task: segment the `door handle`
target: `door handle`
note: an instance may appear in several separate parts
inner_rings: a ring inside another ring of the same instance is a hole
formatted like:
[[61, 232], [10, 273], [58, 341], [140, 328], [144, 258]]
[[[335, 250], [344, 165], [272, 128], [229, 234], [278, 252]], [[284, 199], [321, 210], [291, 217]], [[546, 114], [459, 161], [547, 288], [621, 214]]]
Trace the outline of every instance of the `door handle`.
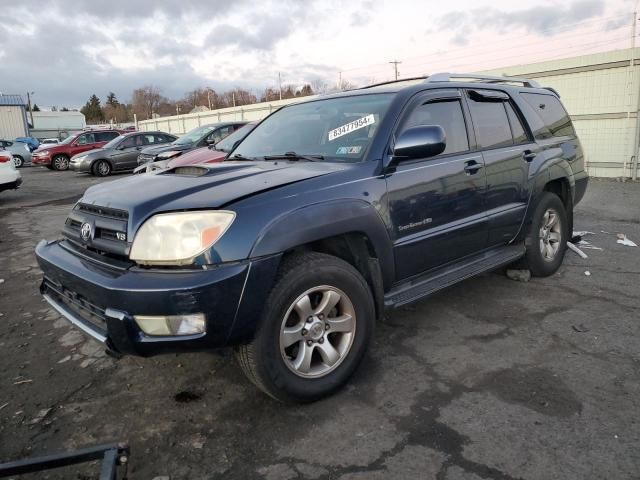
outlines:
[[523, 159], [528, 162], [530, 162], [534, 160], [537, 155], [536, 153], [529, 150], [525, 150], [523, 153]]
[[464, 171], [467, 173], [465, 174], [471, 175], [477, 173], [482, 167], [483, 169], [483, 165], [479, 163], [474, 160], [471, 160], [465, 163]]

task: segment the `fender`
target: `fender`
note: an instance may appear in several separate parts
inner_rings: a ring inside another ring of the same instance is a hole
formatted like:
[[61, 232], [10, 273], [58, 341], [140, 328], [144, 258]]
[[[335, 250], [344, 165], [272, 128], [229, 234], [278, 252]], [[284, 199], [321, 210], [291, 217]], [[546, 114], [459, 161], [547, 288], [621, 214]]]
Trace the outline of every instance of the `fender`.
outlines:
[[379, 262], [385, 288], [389, 288], [395, 277], [395, 268], [393, 260], [393, 246], [384, 223], [374, 207], [364, 200], [346, 199], [325, 202], [306, 206], [288, 213], [277, 218], [262, 230], [251, 250], [250, 258], [260, 257], [280, 253], [304, 244], [347, 233], [362, 233], [368, 237], [376, 253]]

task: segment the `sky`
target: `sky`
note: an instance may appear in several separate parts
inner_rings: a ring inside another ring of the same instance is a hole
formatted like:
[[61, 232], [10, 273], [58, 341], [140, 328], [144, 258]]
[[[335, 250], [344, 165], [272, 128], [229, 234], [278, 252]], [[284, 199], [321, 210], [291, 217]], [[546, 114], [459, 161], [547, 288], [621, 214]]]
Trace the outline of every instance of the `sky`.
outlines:
[[395, 75], [391, 60], [401, 61], [397, 68], [401, 77], [421, 76], [440, 71], [468, 72], [630, 47], [632, 15], [636, 0], [450, 0], [446, 1], [394, 0], [267, 0], [259, 1], [239, 0], [0, 0], [0, 94], [34, 92], [33, 101], [41, 106], [80, 107], [93, 92], [103, 99], [112, 90], [122, 102], [130, 100], [133, 89], [147, 85], [157, 85], [166, 97], [177, 99], [193, 88], [208, 87], [221, 91], [239, 86], [257, 93], [269, 86], [277, 86], [279, 71], [284, 84], [300, 85], [321, 80], [333, 86], [340, 77], [358, 86], [389, 80]]

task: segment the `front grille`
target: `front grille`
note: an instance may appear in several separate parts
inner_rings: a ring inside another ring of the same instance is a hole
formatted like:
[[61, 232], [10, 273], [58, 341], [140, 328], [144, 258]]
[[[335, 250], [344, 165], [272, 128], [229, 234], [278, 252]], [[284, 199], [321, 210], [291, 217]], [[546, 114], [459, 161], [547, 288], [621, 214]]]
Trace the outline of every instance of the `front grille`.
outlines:
[[[127, 222], [129, 215], [127, 211], [108, 207], [79, 203], [74, 208], [66, 220], [63, 233], [66, 238], [76, 245], [104, 257], [119, 260], [126, 260], [128, 256]], [[85, 223], [90, 224], [91, 230], [89, 238], [82, 238], [82, 228]]]
[[59, 302], [63, 304], [99, 332], [106, 337], [107, 327], [106, 318], [104, 309], [90, 302], [84, 297], [74, 292], [45, 278], [43, 286], [47, 293], [54, 296]]

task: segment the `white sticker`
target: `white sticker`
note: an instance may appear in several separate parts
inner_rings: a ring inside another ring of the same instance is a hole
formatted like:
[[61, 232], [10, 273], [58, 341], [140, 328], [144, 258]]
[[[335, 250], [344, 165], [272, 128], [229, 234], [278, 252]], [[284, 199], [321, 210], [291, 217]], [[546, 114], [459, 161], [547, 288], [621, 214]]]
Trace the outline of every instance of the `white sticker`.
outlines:
[[364, 117], [363, 117], [330, 131], [328, 134], [328, 140], [332, 141], [342, 136], [350, 133], [356, 130], [366, 127], [375, 123], [375, 118], [373, 114], [370, 114]]

